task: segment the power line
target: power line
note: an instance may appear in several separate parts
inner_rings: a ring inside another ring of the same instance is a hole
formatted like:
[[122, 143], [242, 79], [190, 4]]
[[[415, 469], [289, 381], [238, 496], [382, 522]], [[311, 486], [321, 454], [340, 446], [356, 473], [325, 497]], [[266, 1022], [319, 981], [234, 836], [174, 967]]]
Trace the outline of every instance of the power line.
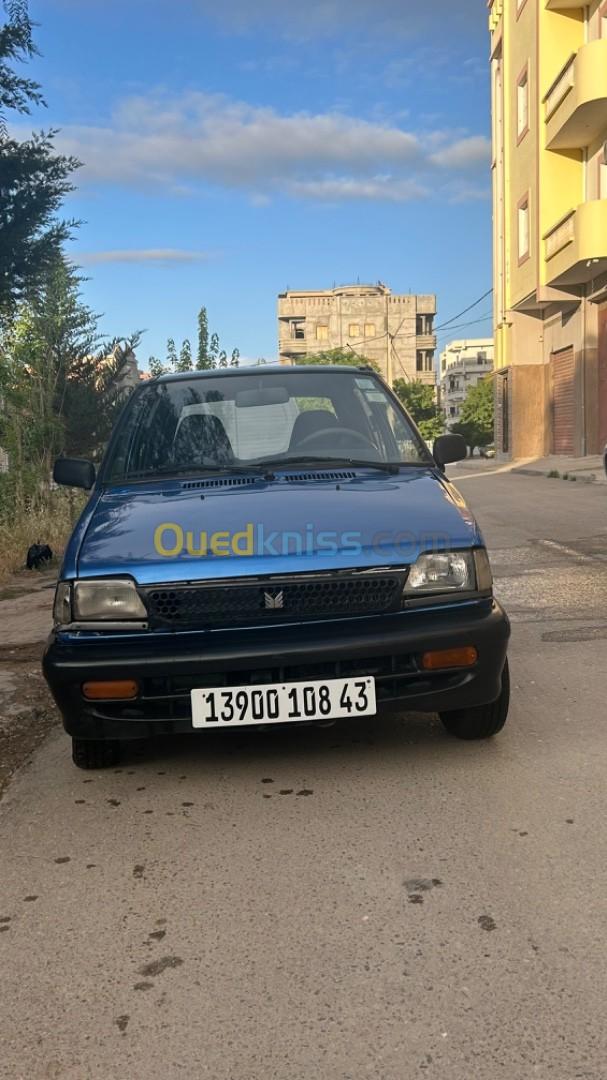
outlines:
[[[455, 329], [463, 325], [473, 325], [473, 323], [461, 324], [454, 326], [455, 321], [472, 310], [493, 293], [493, 289], [491, 288], [471, 304], [456, 315], [445, 322], [433, 328], [432, 334], [436, 335], [440, 330], [447, 329]], [[359, 341], [353, 342], [350, 347], [362, 345], [369, 342], [375, 342], [383, 340], [387, 336], [394, 340], [399, 334], [400, 330], [407, 318], [412, 317], [409, 315], [405, 315], [395, 332], [391, 333], [387, 330], [380, 335], [376, 335], [372, 338], [364, 338]], [[421, 336], [416, 333], [404, 335], [402, 340], [414, 338]]]

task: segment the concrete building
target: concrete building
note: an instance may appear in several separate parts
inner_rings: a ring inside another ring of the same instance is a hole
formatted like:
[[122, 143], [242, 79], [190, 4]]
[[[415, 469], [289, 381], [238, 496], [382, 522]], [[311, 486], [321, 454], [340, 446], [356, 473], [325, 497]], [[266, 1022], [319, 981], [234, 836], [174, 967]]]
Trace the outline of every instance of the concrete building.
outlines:
[[439, 403], [449, 427], [460, 419], [460, 410], [469, 389], [491, 373], [493, 367], [494, 347], [493, 338], [470, 340], [456, 340], [447, 345], [441, 354], [440, 365]]
[[489, 0], [492, 68], [496, 417], [496, 449], [506, 456], [543, 456], [550, 453], [582, 455], [597, 452], [607, 441], [607, 0]]
[[437, 298], [433, 295], [396, 295], [386, 285], [349, 285], [328, 290], [306, 291], [288, 291], [278, 296], [278, 330], [280, 363], [293, 364], [304, 356], [335, 349], [352, 351], [352, 362], [357, 363], [357, 355], [376, 362], [384, 376], [391, 383], [398, 378], [418, 379], [426, 384], [434, 386], [436, 381], [435, 366], [436, 337], [434, 331]]

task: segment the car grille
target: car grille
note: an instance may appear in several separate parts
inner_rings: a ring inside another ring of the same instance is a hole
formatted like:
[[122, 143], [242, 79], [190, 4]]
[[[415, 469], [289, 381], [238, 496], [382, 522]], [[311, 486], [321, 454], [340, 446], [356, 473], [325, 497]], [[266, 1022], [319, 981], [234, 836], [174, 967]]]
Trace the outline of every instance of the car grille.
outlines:
[[308, 574], [286, 577], [199, 585], [150, 587], [141, 590], [148, 609], [150, 627], [203, 628], [225, 627], [319, 618], [335, 618], [386, 613], [400, 609], [406, 571], [388, 573], [381, 572], [336, 574], [321, 576]]

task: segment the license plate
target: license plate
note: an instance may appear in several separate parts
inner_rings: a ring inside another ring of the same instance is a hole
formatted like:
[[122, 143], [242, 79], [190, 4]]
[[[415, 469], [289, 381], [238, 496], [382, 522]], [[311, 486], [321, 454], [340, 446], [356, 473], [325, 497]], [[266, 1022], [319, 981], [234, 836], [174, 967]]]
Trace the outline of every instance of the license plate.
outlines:
[[347, 717], [376, 715], [377, 709], [374, 677], [319, 681], [192, 690], [191, 697], [193, 727], [197, 729], [337, 719]]

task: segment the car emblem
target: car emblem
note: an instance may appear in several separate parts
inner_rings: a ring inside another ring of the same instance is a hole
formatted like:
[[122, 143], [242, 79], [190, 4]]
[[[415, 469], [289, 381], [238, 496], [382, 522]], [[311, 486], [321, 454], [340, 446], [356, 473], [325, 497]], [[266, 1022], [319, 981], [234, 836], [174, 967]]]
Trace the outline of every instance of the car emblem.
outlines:
[[283, 609], [284, 607], [284, 591], [281, 591], [275, 594], [264, 592], [264, 604], [266, 609], [272, 610]]

